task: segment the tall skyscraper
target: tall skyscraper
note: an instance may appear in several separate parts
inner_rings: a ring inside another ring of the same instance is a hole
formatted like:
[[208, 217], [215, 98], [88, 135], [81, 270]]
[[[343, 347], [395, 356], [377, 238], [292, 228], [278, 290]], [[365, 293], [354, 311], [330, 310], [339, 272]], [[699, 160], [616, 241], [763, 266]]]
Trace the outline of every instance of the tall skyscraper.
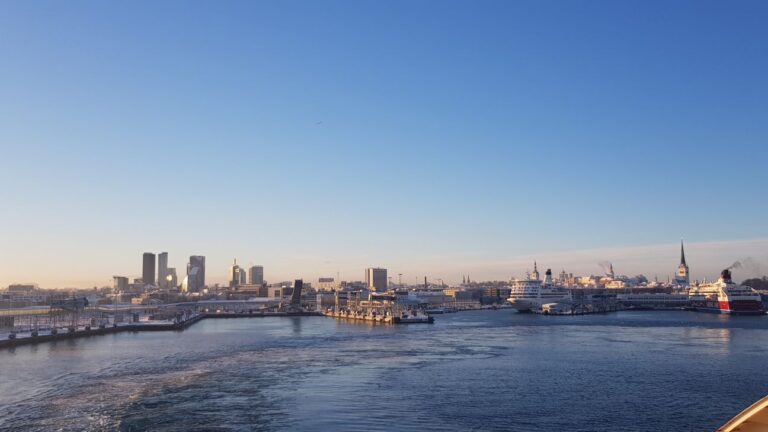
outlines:
[[190, 256], [188, 265], [187, 266], [186, 291], [195, 292], [202, 290], [205, 286], [205, 256]]
[[229, 287], [235, 287], [240, 285], [240, 269], [236, 262], [235, 258], [231, 267], [230, 265], [229, 276]]
[[252, 285], [262, 285], [264, 282], [264, 275], [262, 266], [250, 266], [248, 274], [248, 283]]
[[677, 270], [675, 278], [675, 282], [677, 285], [685, 287], [690, 285], [690, 277], [689, 268], [686, 263], [684, 251], [683, 241], [681, 239], [681, 260]]
[[158, 256], [158, 264], [157, 283], [158, 287], [163, 288], [168, 288], [168, 283], [167, 279], [168, 271], [168, 252], [161, 252]]
[[143, 255], [142, 278], [142, 282], [146, 285], [155, 285], [155, 258], [155, 253], [145, 252]]
[[366, 283], [369, 289], [376, 292], [383, 292], [387, 290], [387, 270], [382, 268], [366, 268]]

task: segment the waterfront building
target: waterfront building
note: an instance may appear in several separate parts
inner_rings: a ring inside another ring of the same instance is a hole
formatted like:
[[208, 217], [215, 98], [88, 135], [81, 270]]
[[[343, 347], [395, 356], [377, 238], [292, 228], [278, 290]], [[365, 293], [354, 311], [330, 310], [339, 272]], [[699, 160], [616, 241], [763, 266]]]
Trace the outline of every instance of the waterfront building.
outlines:
[[387, 269], [381, 268], [367, 268], [365, 276], [366, 276], [366, 284], [368, 288], [372, 291], [377, 292], [383, 292], [387, 290]]
[[335, 281], [334, 277], [320, 277], [318, 280], [317, 290], [322, 291], [333, 291], [339, 288], [339, 283]]
[[681, 260], [676, 272], [675, 279], [675, 284], [682, 287], [686, 287], [690, 286], [690, 277], [689, 268], [687, 265], [685, 258], [683, 241], [681, 239]]
[[6, 291], [10, 294], [28, 294], [37, 290], [37, 286], [33, 284], [12, 284], [8, 286]]
[[248, 284], [253, 285], [262, 285], [264, 282], [264, 270], [262, 266], [250, 266], [248, 273]]
[[156, 258], [154, 253], [149, 252], [145, 252], [143, 255], [142, 278], [142, 282], [146, 285], [155, 285], [155, 270]]
[[368, 290], [368, 284], [363, 281], [341, 281], [339, 285], [341, 290], [350, 291], [357, 291]]
[[499, 287], [492, 286], [488, 287], [483, 287], [483, 295], [489, 297], [494, 297], [500, 299], [507, 299], [511, 294], [511, 288], [507, 287]]
[[158, 255], [157, 266], [158, 264], [157, 281], [157, 286], [160, 288], [168, 288], [168, 281], [166, 280], [168, 273], [168, 252], [162, 252]]
[[244, 284], [237, 287], [236, 294], [249, 297], [269, 297], [269, 289], [263, 284]]
[[113, 283], [113, 288], [115, 292], [124, 292], [128, 290], [129, 283], [129, 279], [128, 277], [120, 276], [113, 276], [114, 284]]
[[187, 266], [187, 276], [185, 279], [187, 282], [186, 287], [187, 289], [182, 291], [197, 292], [202, 290], [205, 286], [205, 256], [190, 256], [188, 265]]
[[271, 283], [267, 289], [267, 297], [274, 298], [279, 298], [286, 297], [292, 294], [293, 290], [293, 283], [290, 281], [283, 281], [283, 282], [272, 284]]
[[610, 280], [606, 282], [604, 286], [605, 286], [606, 289], [623, 289], [627, 288], [627, 282], [623, 280], [615, 279], [614, 280]]

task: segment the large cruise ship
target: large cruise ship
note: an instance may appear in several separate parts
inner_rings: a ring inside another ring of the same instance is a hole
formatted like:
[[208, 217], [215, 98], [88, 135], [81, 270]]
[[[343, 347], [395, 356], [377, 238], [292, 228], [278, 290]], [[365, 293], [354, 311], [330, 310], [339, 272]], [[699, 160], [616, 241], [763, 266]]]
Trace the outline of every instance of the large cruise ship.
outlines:
[[750, 287], [737, 284], [732, 281], [730, 269], [724, 269], [717, 282], [700, 284], [692, 286], [689, 291], [689, 296], [692, 308], [699, 311], [733, 314], [764, 314], [765, 312], [760, 294]]
[[507, 300], [513, 308], [521, 312], [540, 312], [543, 305], [551, 303], [569, 303], [572, 299], [571, 294], [569, 290], [558, 287], [553, 283], [551, 270], [547, 269], [543, 283], [539, 278], [539, 274], [535, 262], [534, 265], [534, 272], [525, 279], [511, 279], [510, 284], [511, 290], [509, 298]]

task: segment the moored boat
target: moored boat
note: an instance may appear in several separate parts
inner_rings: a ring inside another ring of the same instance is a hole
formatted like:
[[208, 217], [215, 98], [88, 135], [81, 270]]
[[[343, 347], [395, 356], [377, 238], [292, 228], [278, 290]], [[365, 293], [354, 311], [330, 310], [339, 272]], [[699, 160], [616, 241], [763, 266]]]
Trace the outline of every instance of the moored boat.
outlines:
[[570, 290], [556, 286], [553, 281], [551, 270], [547, 269], [544, 282], [540, 280], [536, 264], [534, 262], [534, 272], [525, 279], [512, 279], [510, 282], [510, 295], [507, 301], [511, 307], [519, 312], [532, 312], [541, 313], [543, 305], [554, 303], [570, 303], [572, 300]]
[[729, 268], [721, 272], [720, 278], [715, 283], [705, 283], [692, 286], [689, 291], [689, 296], [692, 309], [699, 311], [729, 314], [756, 315], [766, 314], [760, 294], [750, 287], [734, 283]]
[[434, 323], [434, 317], [431, 316], [421, 311], [417, 310], [410, 310], [406, 311], [403, 311], [393, 317], [393, 322], [396, 324], [406, 324], [429, 323]]

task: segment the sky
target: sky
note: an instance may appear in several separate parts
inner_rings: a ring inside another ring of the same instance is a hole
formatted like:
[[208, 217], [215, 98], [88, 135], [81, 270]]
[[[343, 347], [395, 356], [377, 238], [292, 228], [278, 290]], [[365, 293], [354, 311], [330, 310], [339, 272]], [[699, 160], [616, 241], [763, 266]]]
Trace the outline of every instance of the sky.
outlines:
[[113, 275], [141, 276], [141, 253], [168, 251], [170, 264], [183, 275], [188, 255], [206, 255], [208, 283], [224, 282], [230, 262], [261, 264], [269, 281], [339, 275], [344, 280], [362, 280], [365, 266], [382, 266], [405, 278], [459, 281], [465, 273], [475, 280], [520, 277], [535, 258], [542, 266], [581, 274], [600, 273], [598, 261], [616, 261], [619, 273], [667, 276], [679, 262], [679, 240], [684, 237], [693, 278], [712, 277], [736, 259], [752, 258], [754, 276], [768, 269], [768, 203], [766, 199], [768, 147], [768, 3], [763, 1], [291, 1], [36, 2], [0, 1], [0, 285], [33, 281], [45, 287], [110, 286]]

